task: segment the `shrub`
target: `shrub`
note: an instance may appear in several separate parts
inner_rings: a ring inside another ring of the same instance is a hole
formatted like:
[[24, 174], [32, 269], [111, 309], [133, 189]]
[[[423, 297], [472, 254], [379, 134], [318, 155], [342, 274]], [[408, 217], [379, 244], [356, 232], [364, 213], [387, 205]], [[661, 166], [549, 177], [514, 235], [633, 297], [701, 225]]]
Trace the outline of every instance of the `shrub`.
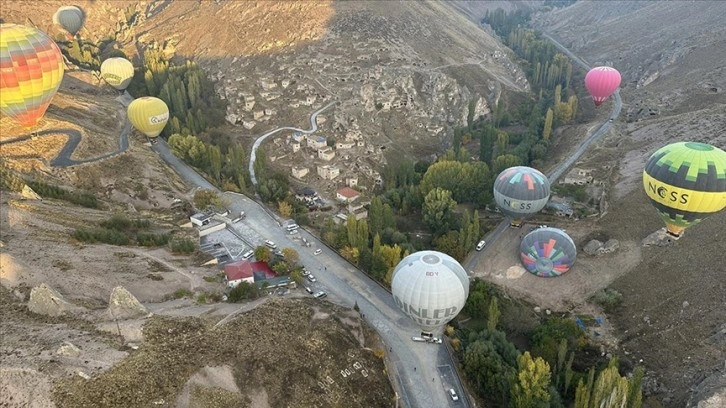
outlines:
[[591, 298], [591, 302], [592, 302], [602, 307], [605, 311], [610, 312], [614, 310], [621, 305], [622, 301], [622, 294], [617, 291], [613, 289], [608, 289], [597, 291]]
[[195, 252], [195, 246], [194, 242], [188, 239], [182, 239], [180, 240], [175, 240], [171, 242], [171, 249], [172, 253], [177, 254], [189, 254]]
[[147, 275], [148, 278], [154, 281], [160, 281], [164, 279], [163, 276], [162, 276], [158, 274], [154, 274], [152, 273]]
[[255, 299], [259, 297], [259, 289], [254, 285], [245, 282], [241, 282], [240, 284], [235, 287], [229, 292], [228, 297], [228, 302], [237, 303], [245, 299]]
[[189, 289], [182, 288], [178, 289], [171, 295], [173, 299], [189, 298], [193, 296], [193, 294]]
[[168, 244], [169, 240], [169, 234], [144, 234], [140, 233], [136, 235], [136, 239], [139, 245], [148, 247], [159, 246], [163, 246]]

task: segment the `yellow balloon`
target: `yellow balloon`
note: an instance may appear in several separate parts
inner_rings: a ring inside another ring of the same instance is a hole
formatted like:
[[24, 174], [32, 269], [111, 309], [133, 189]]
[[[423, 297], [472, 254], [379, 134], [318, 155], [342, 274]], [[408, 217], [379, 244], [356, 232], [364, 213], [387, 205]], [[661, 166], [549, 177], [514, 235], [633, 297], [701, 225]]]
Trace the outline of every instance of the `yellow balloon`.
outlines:
[[162, 131], [169, 119], [169, 111], [165, 102], [159, 98], [153, 97], [141, 97], [131, 102], [127, 109], [127, 115], [130, 121], [135, 128], [147, 136], [151, 138], [157, 137]]
[[118, 90], [123, 90], [127, 88], [134, 76], [134, 68], [131, 62], [124, 58], [118, 57], [106, 59], [102, 64], [100, 68], [101, 76], [108, 84]]

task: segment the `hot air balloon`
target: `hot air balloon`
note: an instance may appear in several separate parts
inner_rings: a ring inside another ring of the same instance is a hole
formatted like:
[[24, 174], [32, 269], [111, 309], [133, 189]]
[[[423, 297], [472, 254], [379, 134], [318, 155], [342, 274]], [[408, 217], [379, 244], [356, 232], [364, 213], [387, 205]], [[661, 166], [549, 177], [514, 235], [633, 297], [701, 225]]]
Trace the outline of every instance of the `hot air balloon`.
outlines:
[[44, 33], [36, 28], [14, 24], [0, 24], [0, 109], [3, 115], [11, 116], [24, 127], [30, 129], [36, 126], [38, 121], [42, 118], [61, 83], [64, 71], [63, 58], [61, 53], [55, 42]]
[[536, 169], [524, 166], [509, 167], [501, 172], [495, 180], [493, 189], [495, 201], [499, 209], [512, 220], [512, 226], [521, 226], [523, 219], [540, 211], [547, 203], [550, 196], [550, 184], [546, 176]]
[[643, 182], [646, 194], [664, 221], [668, 233], [677, 237], [681, 235], [683, 230], [701, 221], [709, 215], [720, 211], [726, 208], [726, 152], [709, 144], [696, 142], [677, 142], [660, 148], [650, 157], [644, 167]]
[[525, 236], [520, 245], [520, 258], [525, 268], [530, 272], [541, 277], [556, 277], [561, 275], [568, 271], [575, 261], [577, 252], [576, 247], [572, 239], [561, 229], [545, 227], [536, 229]]
[[141, 97], [131, 102], [127, 109], [127, 115], [130, 121], [136, 129], [143, 133], [148, 137], [153, 138], [157, 137], [161, 132], [165, 126], [169, 118], [169, 111], [165, 102], [159, 98], [153, 97]]
[[595, 105], [598, 106], [607, 100], [619, 87], [621, 82], [621, 75], [617, 70], [611, 67], [603, 66], [593, 68], [586, 74], [585, 81], [585, 85], [593, 100]]
[[418, 251], [404, 258], [394, 269], [391, 287], [394, 300], [400, 309], [420, 327], [423, 333], [430, 335], [441, 328], [455, 317], [463, 307], [469, 292], [469, 279], [464, 269], [455, 259], [443, 253], [434, 251]]
[[59, 25], [67, 31], [74, 37], [82, 27], [84, 22], [85, 16], [84, 12], [78, 6], [64, 6], [59, 8], [53, 16], [53, 23]]
[[123, 90], [127, 88], [134, 76], [134, 68], [131, 62], [124, 58], [118, 57], [106, 59], [102, 64], [100, 68], [101, 76], [108, 84], [118, 90]]

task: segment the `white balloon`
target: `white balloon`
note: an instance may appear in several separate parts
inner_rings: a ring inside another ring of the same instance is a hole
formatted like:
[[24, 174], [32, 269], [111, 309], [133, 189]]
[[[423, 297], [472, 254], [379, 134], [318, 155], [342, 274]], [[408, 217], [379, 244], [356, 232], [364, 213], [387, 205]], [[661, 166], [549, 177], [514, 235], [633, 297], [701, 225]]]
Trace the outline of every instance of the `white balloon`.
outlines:
[[437, 251], [419, 251], [404, 258], [394, 269], [391, 287], [394, 299], [399, 308], [420, 327], [422, 331], [430, 333], [437, 331], [454, 318], [463, 308], [469, 292], [469, 279], [465, 270], [455, 259], [448, 255]]

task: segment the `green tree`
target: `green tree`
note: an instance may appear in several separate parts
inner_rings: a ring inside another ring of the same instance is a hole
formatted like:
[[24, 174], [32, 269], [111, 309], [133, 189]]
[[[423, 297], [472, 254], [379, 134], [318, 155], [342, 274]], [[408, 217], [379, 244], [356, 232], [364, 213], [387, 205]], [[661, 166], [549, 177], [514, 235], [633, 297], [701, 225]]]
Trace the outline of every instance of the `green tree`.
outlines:
[[257, 261], [261, 261], [267, 263], [269, 263], [272, 257], [272, 251], [266, 246], [262, 245], [257, 247], [254, 250], [254, 256]]
[[576, 388], [575, 403], [575, 408], [640, 408], [642, 404], [642, 391], [640, 390], [643, 375], [642, 368], [637, 369], [635, 375], [629, 380], [625, 377], [620, 376], [618, 370], [618, 360], [615, 358], [610, 360], [608, 367], [599, 372], [596, 380], [594, 368], [589, 371], [587, 384], [581, 380]]
[[208, 145], [208, 154], [210, 165], [211, 174], [214, 178], [217, 183], [221, 182], [222, 155], [219, 147], [214, 145]]
[[510, 407], [515, 408], [550, 408], [550, 395], [548, 391], [550, 380], [550, 367], [542, 358], [538, 357], [533, 359], [528, 351], [517, 358], [518, 368], [518, 372], [512, 387], [512, 397], [510, 401]]
[[425, 198], [423, 208], [423, 220], [436, 235], [439, 235], [450, 229], [453, 221], [453, 216], [457, 203], [451, 197], [451, 192], [447, 190], [439, 188], [435, 188], [428, 193]]
[[224, 202], [217, 192], [213, 190], [204, 189], [200, 189], [195, 192], [193, 199], [194, 204], [197, 209], [203, 210], [211, 207], [218, 208], [223, 206]]
[[498, 301], [496, 296], [492, 296], [488, 309], [487, 322], [487, 329], [491, 332], [495, 331], [498, 324], [501, 316], [501, 312], [498, 306]]
[[510, 154], [498, 155], [492, 164], [492, 172], [496, 175], [505, 169], [511, 167], [521, 165], [522, 163], [521, 159], [518, 156]]
[[292, 267], [296, 266], [299, 262], [299, 256], [298, 252], [294, 249], [289, 247], [284, 247], [281, 251], [286, 262]]
[[543, 140], [548, 141], [552, 132], [553, 120], [554, 114], [553, 109], [549, 108], [546, 113], [544, 126], [542, 136]]

